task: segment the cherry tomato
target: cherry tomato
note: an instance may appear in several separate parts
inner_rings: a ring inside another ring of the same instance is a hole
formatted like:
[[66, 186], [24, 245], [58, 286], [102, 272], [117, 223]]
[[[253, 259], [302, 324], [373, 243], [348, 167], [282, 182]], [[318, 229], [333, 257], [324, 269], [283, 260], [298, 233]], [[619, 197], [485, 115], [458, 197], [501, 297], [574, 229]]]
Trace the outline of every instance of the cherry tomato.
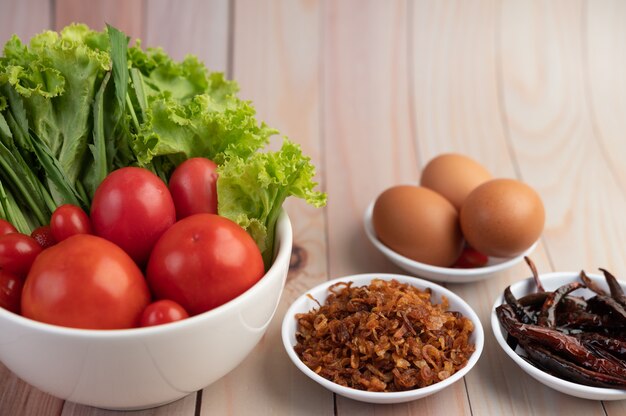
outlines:
[[22, 316], [47, 323], [77, 328], [96, 329], [120, 329], [138, 326], [141, 314], [150, 301], [150, 293], [142, 273], [132, 259], [119, 247], [103, 238], [86, 234], [78, 234], [64, 240], [42, 252], [35, 261], [25, 281], [22, 296]]
[[40, 246], [44, 249], [49, 247], [57, 243], [57, 242], [52, 234], [51, 228], [48, 224], [37, 228], [31, 233], [31, 237], [35, 239]]
[[194, 214], [203, 213], [208, 213], [217, 214], [217, 193], [216, 184], [218, 176], [216, 171], [218, 166], [212, 161], [205, 158], [198, 157], [189, 159], [184, 162], [177, 167], [172, 174], [169, 181], [169, 188], [175, 205], [176, 211], [177, 219], [181, 219]]
[[50, 222], [50, 226], [53, 237], [58, 242], [62, 241], [75, 234], [92, 234], [92, 227], [88, 216], [80, 207], [70, 204], [64, 204], [57, 208], [52, 215]]
[[42, 250], [41, 246], [32, 237], [19, 233], [13, 233], [0, 236], [0, 268], [9, 272], [23, 279], [28, 273], [35, 259]]
[[1, 307], [15, 313], [19, 313], [20, 311], [21, 296], [23, 284], [20, 278], [4, 270], [0, 270], [0, 307]]
[[147, 266], [147, 280], [157, 299], [170, 299], [178, 303], [191, 315], [208, 311], [236, 297], [254, 285], [264, 274], [264, 266], [260, 251], [254, 241], [243, 228], [228, 219], [212, 214], [197, 214], [179, 221], [166, 231], [154, 247]]
[[16, 233], [18, 232], [16, 228], [9, 222], [5, 220], [1, 219], [0, 220], [0, 235], [3, 235], [12, 233]]
[[126, 167], [115, 171], [108, 175], [96, 190], [92, 203], [91, 212], [91, 219], [95, 234], [115, 243], [125, 251], [141, 266], [145, 265], [152, 248], [160, 236], [174, 223], [176, 218], [174, 204], [170, 193], [163, 181], [154, 174], [146, 169], [134, 167]]
[[487, 265], [488, 261], [488, 257], [484, 254], [479, 252], [471, 247], [467, 246], [463, 250], [460, 256], [457, 260], [452, 267], [457, 268], [472, 268], [483, 267]]
[[177, 303], [171, 300], [163, 299], [150, 304], [146, 308], [143, 312], [140, 321], [140, 326], [143, 327], [158, 325], [178, 321], [189, 317], [189, 316], [185, 309]]

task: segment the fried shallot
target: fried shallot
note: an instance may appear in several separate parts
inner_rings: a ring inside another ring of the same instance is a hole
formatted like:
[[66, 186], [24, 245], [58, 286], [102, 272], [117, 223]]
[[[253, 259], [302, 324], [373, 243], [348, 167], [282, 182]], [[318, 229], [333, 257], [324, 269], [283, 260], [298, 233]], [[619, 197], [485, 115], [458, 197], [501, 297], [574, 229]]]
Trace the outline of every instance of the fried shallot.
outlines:
[[469, 340], [474, 327], [471, 320], [457, 312], [448, 311], [448, 301], [444, 297], [441, 304], [432, 304], [430, 289], [422, 290], [394, 280], [388, 281], [375, 279], [367, 286], [353, 287], [351, 282], [341, 282], [330, 287], [328, 296], [324, 304], [308, 312], [295, 315], [298, 323], [295, 350], [303, 362], [316, 373], [338, 384], [362, 390], [386, 392], [410, 390], [431, 385], [447, 378], [465, 366], [475, 347]]

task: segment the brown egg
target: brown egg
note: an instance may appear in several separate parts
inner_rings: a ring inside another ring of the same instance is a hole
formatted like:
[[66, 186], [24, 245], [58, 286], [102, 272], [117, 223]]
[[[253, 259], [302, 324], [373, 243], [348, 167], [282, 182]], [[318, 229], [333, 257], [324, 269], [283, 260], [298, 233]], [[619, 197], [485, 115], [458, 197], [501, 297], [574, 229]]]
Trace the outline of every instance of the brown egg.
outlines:
[[457, 210], [460, 210], [464, 200], [475, 188], [492, 178], [491, 174], [484, 167], [474, 160], [466, 156], [459, 154], [449, 153], [437, 156], [428, 163], [423, 170], [420, 181], [420, 185], [436, 191], [450, 201]]
[[378, 196], [373, 209], [373, 225], [378, 238], [391, 249], [404, 256], [417, 261], [436, 266], [449, 267], [458, 257], [462, 248], [462, 236], [460, 230], [457, 211], [445, 198], [430, 189], [409, 185], [391, 187]]
[[510, 257], [518, 255], [531, 246], [540, 236], [543, 230], [545, 219], [545, 213], [543, 204], [537, 192], [527, 185], [519, 181], [510, 179], [496, 179], [485, 183], [477, 188], [466, 198], [460, 213], [460, 221], [462, 230], [466, 240], [473, 248], [489, 256], [500, 257]]

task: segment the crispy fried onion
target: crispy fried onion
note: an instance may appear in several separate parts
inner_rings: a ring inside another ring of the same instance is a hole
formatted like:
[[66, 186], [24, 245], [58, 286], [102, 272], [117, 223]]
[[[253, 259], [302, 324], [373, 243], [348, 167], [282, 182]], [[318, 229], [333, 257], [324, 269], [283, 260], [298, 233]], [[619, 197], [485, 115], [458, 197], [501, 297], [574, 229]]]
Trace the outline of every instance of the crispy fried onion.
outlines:
[[368, 391], [402, 391], [427, 386], [449, 377], [464, 366], [476, 348], [468, 340], [474, 328], [471, 321], [457, 312], [448, 311], [448, 301], [444, 297], [441, 304], [431, 304], [431, 293], [429, 289], [423, 291], [409, 285], [397, 282], [374, 279], [369, 286], [352, 287], [352, 282], [335, 284], [329, 288], [329, 295], [324, 304], [306, 313], [296, 314], [298, 325], [295, 350], [303, 362], [316, 373], [340, 385]]

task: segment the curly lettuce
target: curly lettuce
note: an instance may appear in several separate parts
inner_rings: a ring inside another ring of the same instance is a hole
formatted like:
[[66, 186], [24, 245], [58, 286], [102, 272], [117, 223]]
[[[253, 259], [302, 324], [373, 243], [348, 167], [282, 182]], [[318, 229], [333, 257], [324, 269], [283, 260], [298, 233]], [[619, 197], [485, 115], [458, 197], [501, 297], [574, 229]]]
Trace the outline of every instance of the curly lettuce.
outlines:
[[85, 25], [71, 25], [59, 32], [47, 31], [33, 37], [28, 45], [23, 44], [15, 35], [8, 41], [4, 48], [4, 66], [8, 85], [17, 92], [16, 99], [9, 98], [9, 106], [19, 105], [17, 101], [21, 101], [28, 118], [28, 125], [45, 144], [55, 156], [69, 180], [75, 183], [79, 178], [83, 165], [83, 160], [91, 134], [91, 109], [97, 89], [105, 73], [111, 67], [108, 51], [99, 49], [106, 45], [106, 35], [90, 31]]
[[175, 62], [160, 49], [142, 50], [138, 45], [129, 49], [129, 60], [132, 67], [138, 70], [140, 78], [136, 83], [142, 88], [142, 93], [137, 95], [137, 102], [140, 110], [136, 120], [136, 131], [132, 138], [131, 146], [140, 166], [147, 166], [156, 158], [166, 159], [167, 166], [176, 165], [188, 158], [202, 156], [220, 163], [230, 154], [245, 158], [265, 146], [277, 131], [257, 121], [255, 110], [250, 103], [237, 98], [238, 87], [235, 82], [226, 80], [221, 73], [209, 73], [206, 67], [193, 56], [189, 56], [181, 62]]
[[303, 155], [299, 145], [285, 139], [280, 150], [275, 152], [256, 153], [246, 159], [236, 156], [231, 157], [218, 167], [217, 191], [218, 195], [218, 213], [234, 221], [244, 228], [255, 240], [261, 251], [266, 267], [270, 265], [273, 252], [275, 226], [283, 203], [288, 196], [295, 196], [303, 199], [308, 203], [316, 207], [320, 207], [326, 205], [326, 194], [314, 190], [317, 185], [314, 181], [315, 169], [309, 158]]

